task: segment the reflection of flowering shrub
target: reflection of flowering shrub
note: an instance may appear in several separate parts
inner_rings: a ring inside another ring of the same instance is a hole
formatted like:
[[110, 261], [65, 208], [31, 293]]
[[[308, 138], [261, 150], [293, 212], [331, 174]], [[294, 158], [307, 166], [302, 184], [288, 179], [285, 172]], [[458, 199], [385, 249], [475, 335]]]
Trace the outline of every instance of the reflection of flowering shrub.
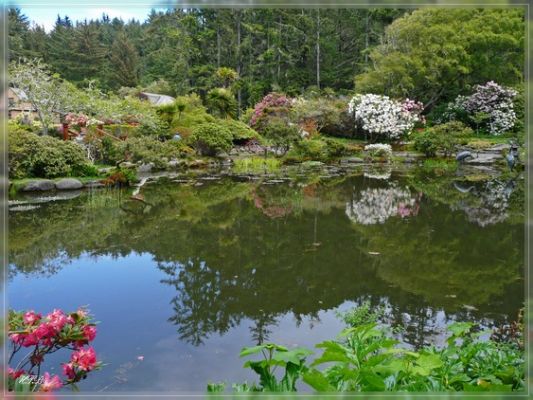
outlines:
[[395, 216], [405, 217], [417, 215], [419, 208], [417, 198], [412, 196], [408, 188], [401, 188], [393, 186], [386, 188], [367, 188], [359, 193], [358, 199], [346, 204], [346, 215], [354, 222], [365, 225], [383, 223], [389, 218]]
[[[86, 377], [88, 372], [100, 368], [101, 364], [97, 360], [93, 347], [84, 347], [96, 337], [96, 328], [87, 312], [82, 309], [72, 313], [66, 314], [61, 310], [56, 309], [44, 317], [40, 314], [33, 311], [21, 312], [9, 311], [9, 337], [13, 345], [13, 350], [8, 362], [13, 361], [17, 353], [24, 348], [31, 348], [31, 351], [21, 358], [15, 368], [9, 368], [8, 381], [8, 390], [13, 391], [27, 390], [32, 391], [51, 391], [67, 385], [73, 385]], [[73, 351], [69, 363], [63, 364], [62, 369], [66, 379], [62, 380], [57, 374], [52, 376], [47, 372], [40, 376], [42, 364], [46, 355], [62, 349], [68, 349]]]
[[513, 190], [513, 184], [495, 180], [484, 183], [481, 188], [476, 188], [472, 193], [474, 197], [470, 198], [476, 202], [462, 202], [453, 208], [458, 209], [465, 212], [469, 221], [474, 223], [482, 227], [499, 223], [505, 221], [508, 216], [509, 198]]
[[371, 94], [355, 95], [349, 103], [349, 113], [354, 116], [357, 124], [364, 130], [372, 134], [376, 134], [391, 139], [397, 139], [402, 135], [411, 131], [414, 127], [415, 123], [422, 120], [420, 114], [423, 109], [422, 103], [407, 99], [403, 102], [395, 101], [386, 96]]
[[[478, 123], [483, 123], [492, 134], [500, 134], [512, 128], [516, 121], [516, 115], [514, 111], [513, 98], [518, 94], [515, 90], [503, 87], [492, 81], [482, 85], [477, 85], [473, 94], [469, 96], [458, 96], [454, 102], [448, 105], [447, 118], [455, 118], [463, 114], [467, 114], [474, 120], [479, 119]], [[486, 115], [486, 119], [481, 117]]]

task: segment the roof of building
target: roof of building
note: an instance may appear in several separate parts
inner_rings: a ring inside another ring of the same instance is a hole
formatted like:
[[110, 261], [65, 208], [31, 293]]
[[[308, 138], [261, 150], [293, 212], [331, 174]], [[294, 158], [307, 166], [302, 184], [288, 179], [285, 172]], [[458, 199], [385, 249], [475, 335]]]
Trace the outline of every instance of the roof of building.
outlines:
[[173, 103], [176, 100], [173, 97], [166, 95], [150, 93], [145, 92], [141, 92], [139, 97], [147, 99], [150, 103], [157, 106], [169, 104]]

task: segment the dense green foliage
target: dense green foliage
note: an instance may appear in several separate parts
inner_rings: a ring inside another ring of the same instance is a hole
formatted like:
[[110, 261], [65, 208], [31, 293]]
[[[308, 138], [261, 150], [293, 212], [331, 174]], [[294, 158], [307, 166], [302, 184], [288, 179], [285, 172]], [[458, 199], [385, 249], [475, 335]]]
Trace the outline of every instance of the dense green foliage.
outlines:
[[434, 157], [439, 153], [447, 157], [452, 155], [458, 145], [467, 138], [473, 135], [473, 130], [460, 122], [456, 121], [452, 121], [447, 123], [428, 128], [421, 132], [416, 133], [414, 136], [414, 148], [419, 151], [424, 153], [428, 157]]
[[445, 8], [427, 8], [414, 11], [394, 21], [385, 31], [384, 43], [371, 50], [372, 67], [366, 72], [356, 77], [356, 91], [381, 93], [396, 97], [407, 97], [421, 101], [428, 107], [432, 107], [438, 102], [444, 100], [450, 101], [470, 87], [493, 80], [505, 85], [523, 84], [524, 54], [524, 11], [520, 8], [501, 9]]
[[193, 130], [191, 135], [189, 136], [188, 141], [197, 152], [202, 155], [213, 156], [220, 152], [227, 152], [231, 149], [233, 136], [231, 132], [227, 127], [214, 123], [206, 123], [196, 126]]
[[181, 95], [194, 90], [203, 97], [213, 88], [235, 86], [239, 108], [251, 107], [274, 88], [296, 95], [311, 86], [347, 90], [351, 89], [353, 76], [369, 63], [368, 52], [370, 47], [380, 42], [385, 26], [407, 11], [392, 9], [207, 9], [194, 8], [151, 12], [145, 21], [124, 21], [106, 16], [96, 20], [74, 22], [66, 16], [59, 16], [52, 32], [46, 33], [42, 27], [32, 26], [20, 10], [9, 9], [9, 37], [10, 59], [15, 60], [19, 57], [41, 57], [61, 76], [81, 86], [94, 79], [103, 90], [139, 86], [154, 89], [167, 88], [167, 94]]
[[9, 166], [9, 178], [22, 178], [31, 177], [50, 178], [64, 176], [81, 176], [94, 173], [94, 169], [90, 168], [89, 164], [81, 147], [71, 142], [67, 142], [48, 136], [39, 136], [35, 134], [14, 126], [10, 126], [8, 130], [9, 132], [9, 148], [8, 152]]
[[[275, 344], [266, 344], [242, 349], [240, 356], [247, 357], [262, 353], [263, 359], [248, 361], [243, 365], [259, 375], [259, 384], [233, 384], [235, 392], [295, 392], [297, 383], [300, 379], [317, 392], [357, 392], [380, 391], [397, 392], [489, 391], [506, 392], [524, 389], [524, 366], [522, 334], [523, 326], [515, 333], [518, 337], [505, 342], [481, 338], [489, 333], [476, 331], [472, 323], [458, 322], [447, 327], [450, 333], [445, 346], [439, 347], [428, 345], [416, 350], [406, 348], [395, 338], [391, 329], [372, 321], [377, 317], [366, 308], [362, 312], [352, 311], [347, 319], [349, 326], [336, 339], [325, 341], [315, 346], [323, 353], [309, 364], [306, 359], [314, 353], [306, 348], [289, 349]], [[224, 390], [224, 384], [208, 384], [208, 392], [220, 392]], [[284, 374], [279, 380], [274, 372], [277, 366], [284, 369]], [[327, 368], [319, 369], [324, 363]]]

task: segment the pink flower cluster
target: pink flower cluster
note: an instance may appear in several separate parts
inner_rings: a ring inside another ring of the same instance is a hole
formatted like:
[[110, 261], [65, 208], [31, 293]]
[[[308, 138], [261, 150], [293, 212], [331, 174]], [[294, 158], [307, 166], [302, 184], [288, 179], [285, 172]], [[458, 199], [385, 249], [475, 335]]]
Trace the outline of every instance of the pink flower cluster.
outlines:
[[86, 126], [87, 123], [89, 119], [89, 117], [83, 114], [79, 114], [69, 113], [65, 116], [65, 121], [66, 123], [76, 125], [82, 127]]
[[[22, 348], [34, 347], [30, 353], [23, 358], [17, 369], [9, 369], [9, 378], [8, 388], [14, 387], [14, 382], [22, 376], [27, 376], [28, 381], [42, 391], [49, 391], [57, 389], [66, 384], [72, 384], [84, 378], [88, 372], [100, 367], [95, 351], [92, 347], [84, 347], [95, 339], [97, 331], [88, 314], [84, 309], [68, 314], [59, 309], [55, 309], [44, 317], [34, 311], [19, 312], [9, 311], [9, 331], [8, 335], [13, 345], [13, 353], [10, 359]], [[69, 363], [63, 364], [62, 368], [67, 380], [63, 383], [58, 375], [50, 376], [47, 372], [42, 376], [34, 376], [33, 369], [42, 364], [45, 355], [63, 348], [73, 350]]]
[[277, 108], [290, 108], [292, 104], [291, 100], [284, 95], [278, 93], [272, 92], [265, 96], [260, 102], [255, 105], [254, 111], [250, 120], [250, 126], [254, 127], [259, 121], [268, 111], [268, 109]]

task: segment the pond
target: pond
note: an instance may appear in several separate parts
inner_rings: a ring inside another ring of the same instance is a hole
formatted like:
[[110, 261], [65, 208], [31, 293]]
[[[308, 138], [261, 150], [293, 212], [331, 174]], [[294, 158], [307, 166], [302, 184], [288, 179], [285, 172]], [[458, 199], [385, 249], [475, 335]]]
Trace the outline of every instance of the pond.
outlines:
[[[493, 176], [480, 173], [455, 173], [436, 176], [423, 170], [375, 171], [351, 169], [291, 170], [280, 177], [221, 174], [181, 175], [150, 181], [140, 189], [140, 200], [131, 200], [131, 190], [103, 189], [70, 194], [71, 199], [43, 199], [38, 196], [13, 198], [10, 203], [9, 270], [8, 295], [10, 308], [47, 312], [57, 307], [69, 311], [86, 304], [99, 322], [94, 348], [106, 365], [80, 384], [82, 392], [204, 392], [208, 381], [240, 382], [257, 380], [242, 365], [239, 349], [265, 341], [311, 348], [320, 341], [333, 338], [344, 327], [336, 314], [366, 301], [384, 307], [386, 322], [404, 328], [400, 338], [410, 346], [443, 342], [446, 325], [454, 321], [473, 321], [488, 327], [515, 319], [524, 302], [524, 187], [523, 176]], [[58, 357], [49, 359], [54, 363], [66, 361]]]

